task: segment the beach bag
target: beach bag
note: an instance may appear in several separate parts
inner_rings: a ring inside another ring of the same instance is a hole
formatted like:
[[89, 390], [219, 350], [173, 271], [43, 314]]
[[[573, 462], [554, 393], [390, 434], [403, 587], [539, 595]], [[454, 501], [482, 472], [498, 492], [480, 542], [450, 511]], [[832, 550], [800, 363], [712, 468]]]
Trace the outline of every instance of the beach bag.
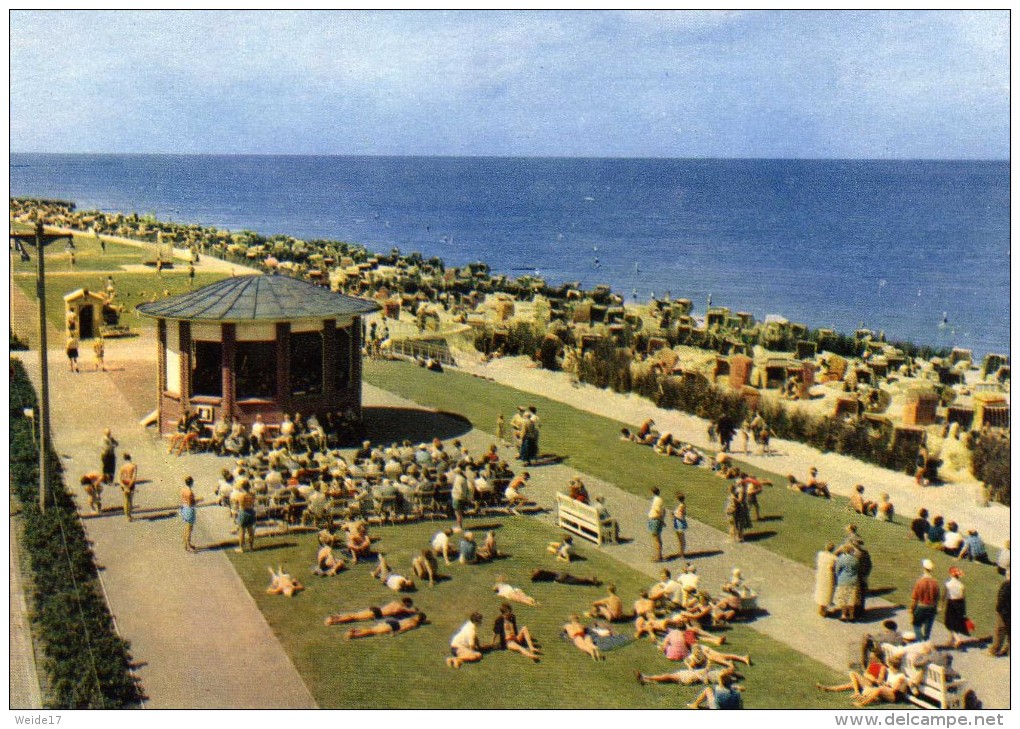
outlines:
[[964, 621], [965, 626], [969, 634], [975, 631], [976, 627], [975, 623], [971, 618], [967, 617]]

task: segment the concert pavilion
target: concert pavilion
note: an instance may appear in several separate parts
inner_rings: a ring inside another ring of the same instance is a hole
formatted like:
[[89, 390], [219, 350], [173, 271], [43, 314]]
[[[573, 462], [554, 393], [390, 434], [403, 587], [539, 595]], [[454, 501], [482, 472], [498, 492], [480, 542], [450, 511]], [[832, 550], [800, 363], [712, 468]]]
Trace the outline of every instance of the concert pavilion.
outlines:
[[324, 416], [327, 412], [352, 414], [361, 421], [361, 369], [362, 317], [380, 309], [374, 302], [348, 296], [294, 278], [278, 275], [248, 275], [228, 278], [188, 293], [137, 306], [139, 313], [157, 319], [158, 419], [161, 434], [174, 431], [184, 406], [208, 422], [230, 416], [248, 426], [261, 414], [267, 424], [280, 423], [284, 413]]

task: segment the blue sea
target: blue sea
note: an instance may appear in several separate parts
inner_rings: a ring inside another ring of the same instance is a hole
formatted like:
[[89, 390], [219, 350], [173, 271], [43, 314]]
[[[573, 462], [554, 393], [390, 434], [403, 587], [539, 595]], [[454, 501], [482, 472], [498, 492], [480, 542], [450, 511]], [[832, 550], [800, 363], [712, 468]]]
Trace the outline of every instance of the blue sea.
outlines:
[[850, 331], [863, 326], [918, 343], [1009, 353], [1009, 162], [760, 160], [227, 156], [11, 154], [10, 194], [74, 200], [82, 209], [147, 213], [173, 221], [361, 243], [376, 251], [418, 251], [458, 265], [483, 259], [496, 272], [517, 276], [535, 272], [549, 282], [580, 281], [583, 287], [606, 283], [630, 301], [665, 295], [693, 299], [696, 313], [704, 313], [707, 303], [753, 313], [759, 319], [774, 313], [811, 326]]

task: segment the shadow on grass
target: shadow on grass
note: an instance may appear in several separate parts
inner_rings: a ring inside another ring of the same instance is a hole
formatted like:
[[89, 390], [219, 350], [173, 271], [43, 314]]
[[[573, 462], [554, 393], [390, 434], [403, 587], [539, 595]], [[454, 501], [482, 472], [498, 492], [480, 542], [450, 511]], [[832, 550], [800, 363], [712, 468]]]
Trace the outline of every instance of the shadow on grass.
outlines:
[[[235, 539], [233, 540], [227, 540], [198, 547], [198, 551], [220, 551], [237, 548], [239, 542]], [[269, 544], [256, 544], [254, 552], [263, 552], [290, 548], [298, 546], [296, 542], [277, 542]], [[245, 553], [250, 554], [251, 550], [246, 550]]]
[[757, 519], [757, 522], [772, 522], [783, 521], [783, 515], [768, 515]]
[[473, 426], [469, 420], [455, 413], [412, 408], [392, 407], [365, 407], [364, 413], [365, 438], [375, 443], [388, 443], [408, 440], [414, 443], [429, 442], [434, 438], [445, 440], [462, 436], [469, 432]]
[[744, 542], [757, 542], [776, 536], [777, 532], [773, 530], [765, 530], [761, 531], [757, 531], [744, 534]]

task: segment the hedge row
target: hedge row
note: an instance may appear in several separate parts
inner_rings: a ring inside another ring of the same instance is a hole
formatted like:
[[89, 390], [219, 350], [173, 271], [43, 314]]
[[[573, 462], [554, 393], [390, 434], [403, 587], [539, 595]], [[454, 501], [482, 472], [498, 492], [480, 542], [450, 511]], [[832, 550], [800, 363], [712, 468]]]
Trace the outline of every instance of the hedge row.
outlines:
[[110, 709], [139, 707], [143, 696], [130, 670], [129, 644], [117, 636], [99, 584], [94, 559], [72, 501], [63, 484], [61, 469], [51, 444], [47, 443], [48, 478], [45, 512], [40, 511], [38, 501], [38, 452], [31, 423], [24, 415], [24, 408], [36, 408], [36, 396], [21, 361], [10, 359], [10, 487], [20, 503], [23, 523], [23, 546], [30, 560], [32, 584], [30, 618], [44, 648], [43, 666], [48, 682], [45, 705], [53, 709]]

